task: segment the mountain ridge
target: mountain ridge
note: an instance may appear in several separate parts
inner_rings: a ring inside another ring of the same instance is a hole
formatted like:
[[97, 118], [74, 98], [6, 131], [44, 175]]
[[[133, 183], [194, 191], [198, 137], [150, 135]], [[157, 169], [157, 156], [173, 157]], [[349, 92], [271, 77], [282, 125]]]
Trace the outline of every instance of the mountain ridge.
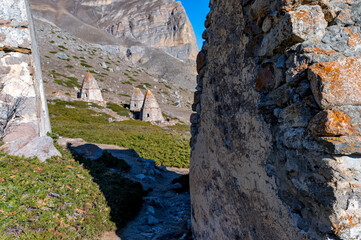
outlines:
[[46, 19], [62, 29], [87, 42], [99, 45], [106, 51], [116, 54], [158, 76], [188, 89], [193, 90], [196, 84], [196, 77], [195, 60], [198, 49], [194, 31], [181, 2], [170, 0], [152, 0], [142, 1], [136, 0], [132, 1], [118, 0], [97, 1], [87, 0], [74, 1], [66, 0], [59, 1], [45, 0], [31, 0], [32, 8], [36, 19]]

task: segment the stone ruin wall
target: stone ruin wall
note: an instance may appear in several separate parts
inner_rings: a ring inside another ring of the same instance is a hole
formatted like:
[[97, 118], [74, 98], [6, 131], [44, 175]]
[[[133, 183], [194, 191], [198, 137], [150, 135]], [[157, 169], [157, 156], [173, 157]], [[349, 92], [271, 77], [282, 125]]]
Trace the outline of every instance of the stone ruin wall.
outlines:
[[[43, 151], [47, 157], [57, 152], [52, 145], [52, 140], [47, 139], [46, 134], [51, 131], [46, 100], [43, 85], [41, 73], [39, 52], [36, 40], [32, 17], [28, 0], [0, 0], [0, 11], [0, 136], [6, 144], [2, 148], [8, 150], [11, 154], [20, 155], [25, 154], [36, 155], [40, 157], [39, 152]], [[31, 145], [25, 145], [36, 139]]]
[[191, 117], [192, 127], [190, 180], [192, 205], [192, 226], [195, 239], [361, 239], [361, 78], [361, 0], [210, 0], [211, 10], [205, 23], [207, 29], [203, 35], [205, 42], [197, 58], [198, 79], [193, 108], [195, 112]]

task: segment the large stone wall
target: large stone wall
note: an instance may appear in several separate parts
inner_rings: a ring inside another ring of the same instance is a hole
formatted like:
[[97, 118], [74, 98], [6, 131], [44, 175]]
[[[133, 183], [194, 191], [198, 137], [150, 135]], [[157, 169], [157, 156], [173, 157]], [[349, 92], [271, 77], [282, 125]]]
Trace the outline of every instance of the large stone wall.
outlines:
[[192, 124], [192, 150], [190, 176], [192, 207], [192, 226], [195, 239], [361, 239], [361, 96], [360, 68], [361, 64], [361, 1], [314, 0], [210, 0], [211, 10], [205, 23], [207, 29], [203, 35], [205, 42], [197, 58], [198, 84], [193, 107]]
[[41, 73], [39, 53], [29, 4], [27, 0], [0, 0], [0, 11], [0, 137], [6, 144], [1, 147], [14, 155], [37, 156], [43, 160], [48, 157], [59, 154], [55, 149], [50, 138], [46, 136], [51, 130], [43, 84]]

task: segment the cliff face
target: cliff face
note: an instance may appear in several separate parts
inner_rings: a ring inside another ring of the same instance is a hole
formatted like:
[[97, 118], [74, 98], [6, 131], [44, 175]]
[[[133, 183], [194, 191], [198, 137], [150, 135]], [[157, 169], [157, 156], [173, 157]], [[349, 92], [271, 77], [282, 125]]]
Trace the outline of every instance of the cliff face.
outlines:
[[[149, 0], [145, 1], [137, 0], [133, 1], [121, 0], [109, 0], [105, 1], [97, 0], [85, 0], [77, 1], [69, 0], [61, 1], [42, 0], [38, 1], [32, 1], [33, 9], [44, 13], [58, 25], [63, 26], [69, 23], [69, 19], [64, 18], [76, 18], [76, 21], [89, 31], [94, 27], [107, 33], [115, 37], [114, 42], [118, 40], [124, 44], [130, 46], [136, 43], [142, 43], [149, 47], [159, 48], [164, 50], [175, 57], [185, 59], [189, 58], [194, 60], [198, 51], [194, 32], [184, 9], [180, 2], [176, 2], [172, 0]], [[87, 38], [85, 31], [82, 38]], [[78, 30], [74, 28], [72, 32]], [[51, 13], [54, 13], [52, 18]]]
[[181, 3], [169, 0], [127, 1], [121, 0], [116, 1], [83, 1], [80, 8], [75, 11], [76, 15], [81, 18], [84, 11], [92, 10], [92, 15], [96, 15], [97, 21], [93, 23], [97, 25], [102, 29], [119, 39], [125, 39], [132, 41], [140, 42], [148, 46], [162, 49], [174, 56], [178, 58], [185, 59], [189, 58], [194, 60], [198, 52], [195, 35], [186, 13]]
[[198, 84], [194, 99], [192, 121], [192, 150], [190, 176], [192, 207], [192, 227], [196, 239], [361, 239], [361, 229], [360, 206], [361, 202], [360, 127], [361, 118], [359, 77], [360, 73], [360, 1], [289, 1], [269, 0], [265, 1], [211, 0], [211, 10], [205, 23], [207, 29], [202, 36], [207, 40], [197, 58]]
[[31, 0], [31, 4], [36, 17], [50, 21], [63, 29], [88, 42], [100, 45], [104, 50], [121, 55], [133, 63], [141, 66], [165, 79], [190, 89], [194, 89], [195, 81], [195, 58], [198, 51], [195, 35], [182, 4], [173, 0], [135, 0], [131, 1], [125, 0], [81, 0], [77, 1], [69, 0], [56, 1], [48, 0]]

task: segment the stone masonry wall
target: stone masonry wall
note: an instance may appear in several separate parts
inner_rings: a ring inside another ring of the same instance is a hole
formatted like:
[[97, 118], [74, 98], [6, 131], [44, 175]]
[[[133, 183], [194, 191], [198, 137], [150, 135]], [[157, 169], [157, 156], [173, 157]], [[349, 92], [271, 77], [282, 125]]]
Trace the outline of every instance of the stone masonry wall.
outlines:
[[197, 59], [198, 76], [193, 109], [196, 113], [192, 114], [192, 150], [190, 176], [192, 207], [192, 226], [195, 239], [361, 239], [361, 79], [361, 0], [210, 0], [211, 10], [205, 23], [206, 29], [203, 35], [205, 41]]
[[27, 0], [0, 0], [0, 136], [6, 144], [2, 148], [9, 151], [12, 154], [30, 156], [36, 155], [43, 160], [44, 156], [49, 156], [58, 153], [52, 145], [52, 141], [45, 136], [51, 130], [41, 73], [39, 53], [31, 14], [29, 4]]

